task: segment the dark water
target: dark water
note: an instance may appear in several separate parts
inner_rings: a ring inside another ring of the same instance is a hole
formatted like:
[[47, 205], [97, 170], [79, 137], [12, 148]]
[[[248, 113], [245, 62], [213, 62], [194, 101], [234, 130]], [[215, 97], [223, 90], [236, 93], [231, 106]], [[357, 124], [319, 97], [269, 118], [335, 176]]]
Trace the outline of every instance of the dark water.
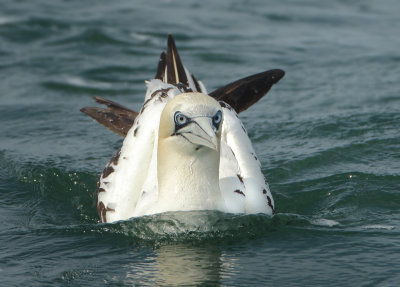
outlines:
[[[372, 1], [235, 1], [153, 1], [151, 5], [146, 1], [22, 1], [0, 0], [0, 286], [56, 286], [60, 285], [93, 286], [215, 285], [232, 286], [400, 286], [400, 71], [400, 2], [392, 0]], [[173, 33], [185, 65], [212, 90], [233, 80], [268, 69], [281, 68], [288, 74], [262, 101], [241, 115], [259, 156], [276, 202], [277, 213], [274, 217], [233, 215], [209, 212], [164, 214], [112, 224], [99, 224], [94, 204], [97, 175], [121, 143], [121, 138], [98, 125], [79, 112], [80, 107], [92, 105], [92, 96], [103, 96], [138, 110], [146, 91], [143, 81], [154, 76], [159, 54], [165, 47], [167, 33]]]

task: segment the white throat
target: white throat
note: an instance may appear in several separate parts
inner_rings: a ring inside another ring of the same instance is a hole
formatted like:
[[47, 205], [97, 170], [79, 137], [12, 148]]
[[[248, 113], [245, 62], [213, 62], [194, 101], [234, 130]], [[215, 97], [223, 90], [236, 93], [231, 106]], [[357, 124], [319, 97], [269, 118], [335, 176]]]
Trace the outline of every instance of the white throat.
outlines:
[[158, 148], [158, 168], [157, 166], [159, 191], [158, 204], [158, 208], [162, 211], [170, 211], [209, 210], [219, 210], [223, 211], [225, 207], [219, 185], [219, 164], [220, 156], [219, 151], [202, 146], [196, 150], [196, 146], [189, 143], [180, 136], [175, 136], [163, 139], [159, 139]]

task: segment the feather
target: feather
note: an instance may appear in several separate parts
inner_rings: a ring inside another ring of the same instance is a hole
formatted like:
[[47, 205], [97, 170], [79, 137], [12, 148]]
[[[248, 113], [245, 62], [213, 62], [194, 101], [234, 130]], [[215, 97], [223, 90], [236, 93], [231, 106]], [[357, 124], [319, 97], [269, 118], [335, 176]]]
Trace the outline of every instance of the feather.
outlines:
[[[155, 78], [146, 82], [147, 90], [143, 105], [139, 113], [109, 100], [98, 97], [94, 98], [97, 103], [108, 106], [107, 108], [89, 107], [80, 110], [101, 124], [125, 138], [121, 149], [110, 161], [104, 169], [99, 181], [97, 207], [102, 222], [112, 222], [146, 214], [152, 214], [172, 209], [160, 199], [158, 178], [159, 156], [159, 143], [160, 119], [166, 105], [182, 92], [195, 91], [208, 95], [206, 89], [202, 82], [198, 80], [183, 66], [173, 39], [169, 34], [167, 52], [161, 53]], [[284, 76], [284, 71], [276, 69], [257, 74], [235, 81], [212, 92], [210, 96], [217, 100], [217, 109], [221, 108], [224, 118], [221, 126], [218, 181], [214, 186], [218, 186], [221, 197], [218, 204], [225, 207], [216, 210], [241, 213], [263, 213], [270, 214], [274, 213], [274, 202], [261, 170], [261, 167], [250, 140], [237, 114], [247, 109], [268, 92], [270, 88]], [[206, 205], [208, 200], [200, 200], [201, 204], [194, 207], [202, 208], [214, 205], [215, 200], [211, 200], [212, 205]], [[209, 168], [196, 170], [204, 175]], [[188, 100], [192, 105], [195, 97], [191, 95]], [[162, 174], [168, 174], [169, 168], [164, 168]], [[196, 199], [196, 194], [188, 198], [188, 200]], [[183, 181], [191, 176], [182, 175]]]
[[180, 83], [186, 85], [184, 86], [189, 86], [189, 84], [185, 71], [184, 67], [182, 63], [176, 47], [175, 42], [171, 34], [168, 37], [168, 45], [166, 57], [167, 73], [167, 82], [171, 84], [176, 84]]
[[112, 131], [124, 137], [125, 137], [129, 130], [133, 126], [134, 121], [138, 114], [137, 112], [109, 100], [99, 97], [94, 97], [95, 101], [100, 104], [104, 104], [108, 108], [88, 107], [82, 108], [80, 111], [88, 115], [102, 125], [106, 127]]
[[220, 101], [223, 101], [227, 103], [238, 113], [239, 113], [247, 109], [252, 105], [262, 98], [270, 89], [277, 82], [284, 76], [285, 72], [279, 69], [273, 69], [275, 70], [270, 70], [260, 73], [235, 81], [224, 86], [216, 90], [209, 94], [211, 96]]
[[160, 56], [159, 62], [158, 65], [157, 72], [155, 78], [156, 79], [160, 79], [158, 80], [164, 81], [165, 72], [166, 66], [166, 56], [165, 52], [162, 52]]

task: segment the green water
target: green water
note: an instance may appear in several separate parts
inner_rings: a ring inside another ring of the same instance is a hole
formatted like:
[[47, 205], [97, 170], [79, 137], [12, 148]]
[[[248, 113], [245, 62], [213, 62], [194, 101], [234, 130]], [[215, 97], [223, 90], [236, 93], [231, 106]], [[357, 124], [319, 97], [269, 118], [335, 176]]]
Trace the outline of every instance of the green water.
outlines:
[[[69, 1], [53, 0], [31, 1], [1, 0], [0, 9], [0, 286], [158, 286], [191, 285], [228, 286], [398, 286], [400, 282], [400, 22], [399, 1], [310, 1], [151, 1]], [[240, 115], [250, 135], [275, 199], [277, 214], [272, 218], [261, 215], [244, 216], [211, 212], [168, 213], [111, 224], [99, 224], [94, 204], [97, 178], [106, 163], [120, 146], [122, 139], [78, 112], [81, 107], [93, 105], [92, 96], [101, 96], [139, 110], [145, 91], [144, 81], [154, 76], [159, 54], [165, 47], [168, 32], [174, 35], [183, 62], [211, 91], [233, 80], [272, 68], [282, 68], [287, 74], [259, 103]]]

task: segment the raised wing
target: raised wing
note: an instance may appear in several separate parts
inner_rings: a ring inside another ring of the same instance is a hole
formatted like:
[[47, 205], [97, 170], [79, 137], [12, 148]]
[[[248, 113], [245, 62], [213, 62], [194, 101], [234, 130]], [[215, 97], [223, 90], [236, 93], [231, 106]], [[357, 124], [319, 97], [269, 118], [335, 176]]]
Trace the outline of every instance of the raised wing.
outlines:
[[100, 104], [104, 104], [108, 108], [88, 107], [82, 108], [80, 111], [88, 115], [94, 119], [99, 123], [114, 132], [124, 137], [125, 137], [129, 130], [133, 126], [134, 121], [138, 114], [136, 111], [132, 110], [114, 102], [100, 97], [94, 97], [95, 101]]
[[262, 98], [270, 89], [277, 82], [284, 76], [285, 72], [279, 69], [273, 69], [275, 70], [270, 70], [260, 73], [235, 81], [220, 88], [216, 90], [209, 94], [217, 100], [226, 102], [238, 113], [239, 113], [247, 109], [252, 105]]

